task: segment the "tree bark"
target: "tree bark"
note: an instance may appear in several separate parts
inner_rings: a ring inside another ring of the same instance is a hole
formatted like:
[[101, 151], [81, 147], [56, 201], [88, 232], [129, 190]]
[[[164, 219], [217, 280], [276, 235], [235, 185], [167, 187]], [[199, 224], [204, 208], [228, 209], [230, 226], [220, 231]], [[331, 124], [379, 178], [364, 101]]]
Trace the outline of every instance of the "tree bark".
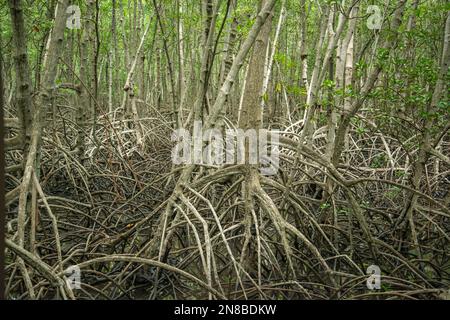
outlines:
[[30, 69], [28, 59], [26, 35], [25, 24], [23, 14], [22, 2], [19, 0], [9, 0], [10, 11], [13, 31], [14, 51], [14, 56], [16, 76], [16, 98], [18, 109], [18, 117], [21, 125], [20, 138], [24, 153], [24, 160], [26, 158], [31, 137], [31, 125], [33, 110], [31, 95], [32, 86]]

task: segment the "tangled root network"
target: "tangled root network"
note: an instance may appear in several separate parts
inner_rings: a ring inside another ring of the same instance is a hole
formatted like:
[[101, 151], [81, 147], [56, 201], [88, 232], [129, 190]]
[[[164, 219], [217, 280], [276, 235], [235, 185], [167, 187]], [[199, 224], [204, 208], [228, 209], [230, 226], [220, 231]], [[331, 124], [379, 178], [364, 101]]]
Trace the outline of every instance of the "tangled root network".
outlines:
[[[78, 299], [185, 299], [221, 298], [234, 299], [275, 299], [438, 298], [447, 293], [441, 288], [449, 286], [449, 208], [442, 204], [448, 190], [449, 165], [444, 163], [427, 162], [428, 189], [423, 192], [406, 187], [408, 156], [395, 138], [380, 134], [351, 132], [344, 154], [345, 163], [336, 167], [323, 158], [325, 142], [319, 128], [312, 145], [299, 148], [295, 124], [284, 124], [280, 141], [281, 159], [278, 174], [270, 177], [262, 176], [255, 170], [237, 165], [218, 167], [192, 166], [173, 166], [171, 160], [170, 122], [155, 110], [153, 115], [142, 122], [145, 144], [138, 145], [133, 128], [123, 121], [115, 121], [113, 115], [105, 115], [88, 138], [84, 159], [78, 160], [71, 152], [70, 137], [77, 131], [66, 123], [65, 131], [45, 130], [42, 151], [42, 164], [36, 228], [36, 243], [33, 256], [9, 240], [9, 259], [16, 255], [34, 268], [30, 276], [35, 294], [41, 298], [73, 296]], [[12, 263], [8, 269], [10, 295], [20, 298], [26, 295], [17, 267]], [[62, 270], [71, 264], [80, 268], [82, 284], [79, 290], [71, 290], [65, 284], [67, 273]], [[378, 266], [382, 276], [381, 287], [373, 291], [367, 290], [368, 266]], [[412, 195], [418, 197], [413, 220], [401, 216]], [[10, 234], [14, 229], [14, 219], [8, 222]], [[17, 208], [12, 203], [9, 207], [11, 215]], [[442, 147], [449, 148], [448, 140]]]

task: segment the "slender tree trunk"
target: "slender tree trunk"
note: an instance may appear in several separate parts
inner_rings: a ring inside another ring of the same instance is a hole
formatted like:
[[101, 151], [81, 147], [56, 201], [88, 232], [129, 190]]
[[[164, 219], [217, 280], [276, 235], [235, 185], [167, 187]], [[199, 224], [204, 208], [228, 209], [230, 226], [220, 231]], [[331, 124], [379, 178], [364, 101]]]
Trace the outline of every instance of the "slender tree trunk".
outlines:
[[[127, 100], [125, 96], [128, 95], [131, 106], [137, 140], [137, 144], [142, 148], [144, 144], [143, 139], [144, 132], [140, 122], [140, 118], [138, 112], [136, 102], [136, 95], [134, 85], [134, 78], [136, 67], [139, 61], [139, 57], [141, 57], [141, 52], [143, 48], [143, 45], [151, 25], [151, 20], [146, 27], [139, 44], [134, 55], [134, 59], [130, 68], [124, 88], [124, 96], [123, 101]], [[122, 108], [126, 108], [123, 105]]]
[[86, 18], [82, 26], [83, 30], [80, 46], [80, 78], [81, 82], [80, 102], [78, 106], [76, 121], [77, 119], [78, 133], [76, 148], [80, 157], [83, 158], [85, 151], [85, 143], [89, 121], [94, 118], [95, 114], [92, 109], [96, 107], [92, 100], [96, 92], [92, 92], [93, 88], [92, 84], [96, 82], [94, 78], [95, 74], [93, 66], [95, 65], [93, 57], [90, 49], [93, 48], [93, 34], [94, 28], [93, 23], [95, 8], [95, 4], [94, 0], [88, 0], [86, 4]]
[[[284, 20], [285, 16], [285, 3], [283, 2], [279, 17], [275, 34], [272, 45], [272, 49], [270, 51], [270, 56], [268, 53], [265, 65], [265, 69], [263, 85], [261, 92], [262, 97], [261, 102], [263, 109], [268, 99], [267, 95], [268, 85], [270, 80], [275, 54], [277, 50], [277, 46], [280, 33], [282, 24]], [[269, 46], [267, 46], [267, 49], [269, 53]]]
[[262, 125], [262, 110], [263, 90], [265, 75], [265, 71], [267, 51], [268, 43], [271, 31], [273, 12], [271, 12], [263, 25], [259, 34], [256, 39], [252, 54], [249, 63], [249, 69], [246, 78], [246, 83], [242, 106], [241, 116], [239, 124], [239, 127], [245, 129], [259, 129]]
[[179, 59], [178, 63], [179, 67], [178, 80], [178, 94], [180, 98], [179, 113], [178, 118], [179, 116], [179, 122], [183, 124], [183, 108], [186, 96], [186, 92], [187, 88], [186, 89], [185, 68], [185, 52], [184, 54], [185, 49], [184, 42], [185, 42], [184, 35], [184, 26], [183, 28], [184, 21], [184, 17], [183, 0], [177, 0], [177, 6], [178, 10], [177, 14], [178, 20], [177, 18], [178, 32], [178, 59]]
[[306, 0], [301, 0], [300, 10], [301, 30], [300, 50], [301, 72], [301, 83], [307, 92], [309, 91], [308, 76], [308, 67], [307, 60], [308, 56], [307, 39], [307, 11]]
[[235, 11], [236, 4], [236, 0], [230, 0], [230, 7], [228, 11], [233, 12], [232, 17], [232, 22], [231, 22], [227, 36], [225, 40], [224, 47], [223, 52], [224, 50], [224, 58], [221, 65], [220, 77], [219, 81], [221, 85], [223, 83], [230, 68], [232, 64], [233, 54], [237, 31], [238, 23], [237, 15]]
[[[269, 38], [271, 34], [273, 11], [271, 11], [264, 23], [256, 39], [250, 59], [244, 89], [241, 114], [238, 126], [245, 130], [249, 129], [258, 130], [262, 128], [263, 114], [263, 110], [262, 105], [264, 84]], [[258, 166], [249, 164], [250, 158], [250, 141], [245, 141], [245, 164], [244, 168], [245, 180], [243, 184], [243, 189], [246, 211], [244, 220], [246, 225], [246, 234], [241, 255], [241, 263], [247, 266], [248, 270], [256, 271], [259, 266], [258, 261], [255, 255], [256, 250], [250, 245], [251, 227], [254, 223], [252, 213], [254, 209], [252, 195], [255, 186], [259, 183], [255, 180], [259, 180]], [[267, 0], [261, 0], [260, 8], [267, 4]], [[261, 281], [259, 269], [259, 279]], [[259, 228], [256, 224], [255, 228]]]
[[[37, 99], [36, 107], [33, 114], [30, 146], [25, 165], [23, 178], [20, 186], [20, 190], [18, 210], [18, 218], [17, 223], [18, 227], [17, 236], [17, 242], [19, 247], [24, 247], [25, 233], [25, 222], [27, 217], [28, 199], [28, 194], [30, 191], [33, 175], [37, 177], [40, 165], [38, 156], [42, 130], [44, 123], [45, 112], [51, 108], [57, 74], [58, 63], [62, 53], [64, 35], [64, 31], [66, 24], [66, 10], [68, 6], [69, 0], [59, 0], [56, 6], [55, 21], [47, 43], [46, 52], [44, 56], [42, 84]], [[30, 296], [34, 300], [35, 294], [28, 272], [22, 259], [18, 257], [19, 266]]]
[[14, 51], [14, 55], [16, 78], [16, 97], [18, 109], [18, 116], [21, 127], [20, 133], [17, 137], [17, 143], [23, 147], [24, 155], [24, 159], [26, 159], [31, 136], [31, 125], [33, 110], [31, 95], [32, 86], [30, 69], [29, 66], [27, 49], [26, 32], [23, 14], [23, 6], [20, 0], [9, 0], [9, 2], [13, 31]]
[[175, 86], [175, 82], [173, 68], [172, 60], [170, 57], [166, 35], [165, 29], [162, 20], [162, 12], [160, 11], [160, 7], [156, 2], [156, 0], [153, 0], [153, 7], [154, 5], [157, 20], [161, 33], [162, 37], [163, 47], [168, 66], [167, 70], [169, 74], [171, 90], [171, 96], [172, 110], [174, 123], [174, 127], [177, 128], [181, 126], [181, 123], [179, 123], [178, 112], [179, 112], [178, 105], [178, 101]]
[[[358, 8], [356, 5], [351, 12], [350, 21], [348, 29], [345, 38], [339, 41], [337, 50], [336, 67], [335, 78], [336, 90], [346, 90], [350, 88], [352, 83], [353, 65], [353, 43], [354, 33], [356, 25], [356, 21], [355, 17], [358, 12]], [[335, 107], [331, 110], [328, 127], [326, 155], [327, 159], [331, 160], [333, 152], [334, 143], [335, 143], [336, 130], [340, 116], [338, 112], [342, 105], [344, 109], [349, 109], [350, 98], [344, 94], [344, 98], [338, 97], [335, 100]]]

